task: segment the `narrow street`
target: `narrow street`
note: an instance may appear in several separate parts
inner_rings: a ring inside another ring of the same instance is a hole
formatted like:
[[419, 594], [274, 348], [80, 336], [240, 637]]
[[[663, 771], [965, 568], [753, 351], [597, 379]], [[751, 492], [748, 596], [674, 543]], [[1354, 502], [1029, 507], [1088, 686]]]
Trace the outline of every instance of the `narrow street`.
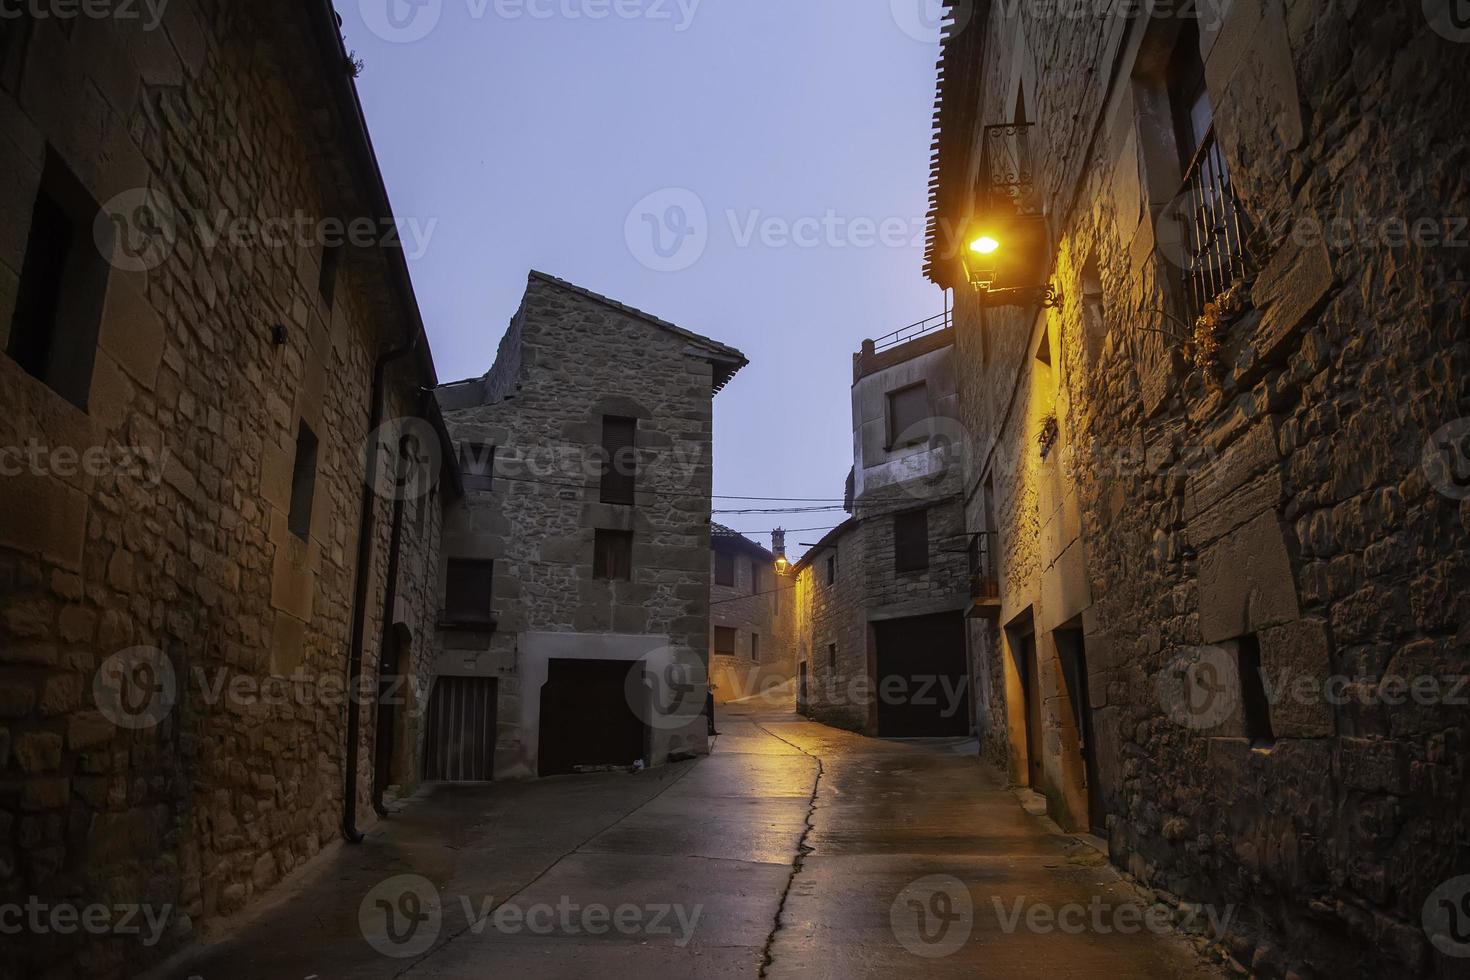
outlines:
[[712, 756], [634, 775], [609, 773], [518, 783], [431, 789], [373, 830], [360, 847], [341, 846], [229, 939], [170, 965], [165, 975], [217, 980], [263, 978], [551, 976], [555, 977], [664, 976], [888, 976], [916, 970], [934, 976], [1081, 976], [1215, 977], [1184, 938], [1138, 927], [1139, 894], [1121, 881], [1091, 846], [1028, 813], [963, 740], [879, 741], [770, 711], [723, 709]]

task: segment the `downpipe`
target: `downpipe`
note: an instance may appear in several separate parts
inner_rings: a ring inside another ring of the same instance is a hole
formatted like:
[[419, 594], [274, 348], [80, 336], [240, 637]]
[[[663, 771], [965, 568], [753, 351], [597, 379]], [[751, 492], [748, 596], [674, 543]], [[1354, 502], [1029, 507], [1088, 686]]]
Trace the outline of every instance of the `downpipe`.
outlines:
[[357, 773], [360, 735], [359, 688], [361, 681], [365, 622], [371, 573], [373, 532], [376, 516], [376, 494], [374, 484], [379, 464], [379, 447], [376, 434], [382, 423], [385, 377], [390, 364], [414, 352], [418, 345], [418, 336], [408, 343], [385, 352], [375, 361], [369, 420], [369, 441], [360, 512], [352, 623], [347, 670], [347, 733], [344, 800], [341, 827], [344, 838], [351, 843], [360, 843], [364, 836], [357, 827]]

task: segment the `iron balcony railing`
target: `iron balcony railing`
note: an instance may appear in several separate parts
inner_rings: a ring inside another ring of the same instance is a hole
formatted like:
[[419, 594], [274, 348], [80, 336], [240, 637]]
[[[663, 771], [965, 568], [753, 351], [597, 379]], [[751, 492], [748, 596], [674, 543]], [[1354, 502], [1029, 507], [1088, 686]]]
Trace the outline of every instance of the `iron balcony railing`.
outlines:
[[1175, 217], [1182, 224], [1180, 240], [1184, 250], [1183, 294], [1188, 315], [1186, 321], [1191, 323], [1204, 312], [1205, 305], [1229, 290], [1234, 282], [1248, 277], [1255, 267], [1248, 246], [1251, 228], [1234, 192], [1223, 153], [1211, 127], [1185, 173]]
[[1035, 176], [1031, 143], [1033, 124], [1024, 121], [984, 126], [982, 178], [985, 182], [981, 189], [980, 211], [989, 215], [999, 208], [1009, 207], [1022, 214], [1035, 213], [1038, 209], [1035, 191]]
[[994, 600], [1000, 597], [996, 550], [997, 534], [993, 532], [976, 532], [971, 535], [969, 547], [969, 568], [970, 594], [973, 600]]
[[909, 325], [873, 341], [873, 348], [875, 352], [881, 351], [895, 347], [926, 334], [945, 329], [952, 324], [952, 311], [948, 311]]

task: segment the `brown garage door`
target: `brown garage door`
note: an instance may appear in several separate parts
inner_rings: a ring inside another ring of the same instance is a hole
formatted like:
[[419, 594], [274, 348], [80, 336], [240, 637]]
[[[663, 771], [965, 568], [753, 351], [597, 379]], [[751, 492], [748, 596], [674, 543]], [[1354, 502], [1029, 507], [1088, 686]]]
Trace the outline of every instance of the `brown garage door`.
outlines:
[[496, 724], [496, 705], [497, 683], [495, 678], [440, 677], [435, 683], [427, 718], [425, 761], [425, 779], [443, 781], [490, 781], [493, 777]]

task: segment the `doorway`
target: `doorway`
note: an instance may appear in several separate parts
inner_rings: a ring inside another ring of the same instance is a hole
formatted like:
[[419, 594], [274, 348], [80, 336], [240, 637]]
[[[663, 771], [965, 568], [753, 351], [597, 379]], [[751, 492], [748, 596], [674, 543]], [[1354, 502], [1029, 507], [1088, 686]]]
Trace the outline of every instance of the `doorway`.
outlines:
[[380, 666], [375, 728], [373, 801], [380, 809], [385, 791], [401, 778], [403, 766], [399, 757], [398, 719], [402, 709], [407, 706], [408, 686], [402, 671], [402, 665], [411, 642], [411, 634], [403, 623], [396, 623], [386, 632]]
[[971, 734], [969, 677], [962, 612], [956, 612], [875, 622], [877, 682], [877, 728], [879, 737], [951, 737]]
[[425, 743], [425, 780], [476, 782], [492, 780], [497, 726], [497, 680], [493, 678], [458, 677], [439, 677], [435, 684], [428, 709]]
[[1027, 764], [1026, 771], [1027, 785], [1039, 792], [1042, 785], [1042, 760], [1041, 687], [1037, 657], [1036, 638], [1033, 626], [1028, 622], [1014, 638], [1013, 647], [1015, 663], [1022, 696]]
[[630, 671], [643, 671], [643, 661], [552, 659], [548, 663], [547, 680], [540, 693], [538, 771], [541, 776], [570, 774], [582, 767], [629, 766], [648, 755], [648, 729], [628, 701], [629, 686], [642, 690], [642, 685], [628, 685]]
[[1089, 829], [1098, 836], [1106, 837], [1106, 811], [1103, 803], [1097, 756], [1097, 745], [1089, 684], [1089, 672], [1083, 635], [1079, 628], [1059, 629], [1054, 633], [1077, 733], [1078, 748], [1084, 767]]

